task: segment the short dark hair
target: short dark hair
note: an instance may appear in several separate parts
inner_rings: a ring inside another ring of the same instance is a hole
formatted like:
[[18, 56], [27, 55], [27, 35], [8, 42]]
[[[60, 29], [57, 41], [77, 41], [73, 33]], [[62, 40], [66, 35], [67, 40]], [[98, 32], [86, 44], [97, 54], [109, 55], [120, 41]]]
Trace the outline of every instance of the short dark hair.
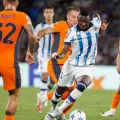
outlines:
[[83, 16], [89, 16], [89, 14], [87, 10], [81, 10], [80, 15]]
[[43, 13], [45, 10], [46, 9], [53, 9], [54, 11], [54, 7], [52, 6], [45, 6], [43, 9]]
[[77, 7], [72, 6], [74, 7], [69, 7], [68, 10], [69, 13], [72, 9], [73, 10], [80, 12], [80, 9]]

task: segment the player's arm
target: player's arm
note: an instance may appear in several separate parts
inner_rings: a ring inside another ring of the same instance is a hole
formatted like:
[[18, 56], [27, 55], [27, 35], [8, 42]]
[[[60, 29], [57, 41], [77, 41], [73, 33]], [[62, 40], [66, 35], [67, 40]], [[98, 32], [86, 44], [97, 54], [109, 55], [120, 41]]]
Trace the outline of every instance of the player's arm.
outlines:
[[119, 43], [119, 50], [117, 56], [117, 70], [119, 74], [120, 72], [120, 40]]
[[56, 59], [61, 59], [65, 57], [67, 52], [68, 52], [70, 46], [69, 42], [68, 44], [65, 43], [61, 52], [62, 53], [56, 54]]
[[44, 35], [53, 33], [53, 31], [51, 27], [48, 27], [48, 28], [41, 30], [38, 32], [37, 36], [39, 36], [38, 42]]
[[58, 53], [53, 53], [52, 57], [58, 59], [64, 58], [66, 55], [68, 51], [70, 46], [71, 46], [71, 41], [72, 41], [74, 36], [74, 32], [73, 32], [70, 30], [69, 30], [66, 36], [64, 41], [64, 45], [62, 50], [61, 53], [57, 54]]
[[34, 36], [34, 33], [32, 25], [28, 24], [30, 25], [28, 25], [24, 27], [28, 34], [28, 50], [32, 55], [34, 52], [34, 48], [36, 43], [36, 39], [38, 39], [37, 36]]
[[101, 24], [101, 27], [100, 28], [98, 37], [101, 37], [106, 30], [109, 23], [105, 20], [103, 20]]
[[101, 37], [106, 30], [109, 23], [105, 20], [101, 21], [101, 19], [99, 15], [100, 14], [95, 14], [94, 13], [92, 22], [97, 30], [98, 28], [99, 30], [98, 37]]

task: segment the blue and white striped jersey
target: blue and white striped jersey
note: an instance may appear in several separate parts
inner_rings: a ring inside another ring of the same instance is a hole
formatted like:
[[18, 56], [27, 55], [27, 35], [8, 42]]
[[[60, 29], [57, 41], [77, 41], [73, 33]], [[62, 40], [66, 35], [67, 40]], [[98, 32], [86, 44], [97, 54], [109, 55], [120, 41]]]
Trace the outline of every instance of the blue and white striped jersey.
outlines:
[[[52, 34], [48, 34], [44, 36], [44, 38], [43, 36], [39, 42], [38, 54], [38, 58], [50, 58], [50, 52], [52, 44]], [[36, 26], [34, 32], [36, 36], [38, 32], [43, 29], [50, 27], [52, 24], [51, 25], [47, 24], [44, 22], [42, 23], [41, 23]]]
[[95, 63], [95, 59], [97, 52], [97, 43], [99, 31], [101, 24], [101, 19], [97, 17], [96, 17], [90, 22], [91, 26], [87, 31], [81, 31], [79, 25], [74, 26], [71, 28], [69, 30], [67, 34], [64, 42], [66, 43], [64, 44], [71, 44], [72, 46], [72, 54], [69, 56], [68, 61], [69, 63], [73, 65], [82, 66], [91, 65]]

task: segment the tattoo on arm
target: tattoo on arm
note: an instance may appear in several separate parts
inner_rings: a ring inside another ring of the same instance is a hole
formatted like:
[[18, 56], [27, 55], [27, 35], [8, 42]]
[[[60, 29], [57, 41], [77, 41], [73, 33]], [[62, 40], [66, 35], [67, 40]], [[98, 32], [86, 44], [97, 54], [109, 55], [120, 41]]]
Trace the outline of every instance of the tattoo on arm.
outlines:
[[36, 39], [34, 35], [33, 27], [30, 25], [26, 26], [25, 28], [28, 34], [28, 43], [29, 51], [32, 55], [34, 52], [35, 45], [36, 43]]

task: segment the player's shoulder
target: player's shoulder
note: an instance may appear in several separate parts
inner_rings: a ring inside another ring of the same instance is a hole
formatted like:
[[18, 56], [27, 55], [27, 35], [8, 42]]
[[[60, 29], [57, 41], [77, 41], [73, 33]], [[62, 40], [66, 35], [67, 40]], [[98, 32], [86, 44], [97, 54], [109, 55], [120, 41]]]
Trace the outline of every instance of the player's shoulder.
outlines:
[[62, 26], [67, 25], [67, 22], [65, 21], [60, 21], [56, 22], [52, 25], [57, 25]]
[[25, 12], [17, 11], [16, 10], [16, 14], [19, 16], [24, 17], [28, 17], [28, 16]]
[[40, 22], [42, 23], [39, 23], [35, 26], [38, 27], [42, 27], [40, 26], [45, 25], [45, 22]]
[[43, 29], [41, 28], [47, 24], [44, 22], [40, 22], [42, 23], [38, 23], [35, 27], [35, 29]]
[[14, 18], [19, 20], [20, 21], [24, 20], [23, 19], [28, 17], [29, 16], [25, 13], [20, 11], [8, 10], [4, 10], [0, 12], [0, 13], [3, 19], [3, 17], [6, 18], [4, 17], [9, 18]]
[[41, 27], [41, 24], [43, 23], [38, 23], [35, 27], [35, 28], [40, 27]]

